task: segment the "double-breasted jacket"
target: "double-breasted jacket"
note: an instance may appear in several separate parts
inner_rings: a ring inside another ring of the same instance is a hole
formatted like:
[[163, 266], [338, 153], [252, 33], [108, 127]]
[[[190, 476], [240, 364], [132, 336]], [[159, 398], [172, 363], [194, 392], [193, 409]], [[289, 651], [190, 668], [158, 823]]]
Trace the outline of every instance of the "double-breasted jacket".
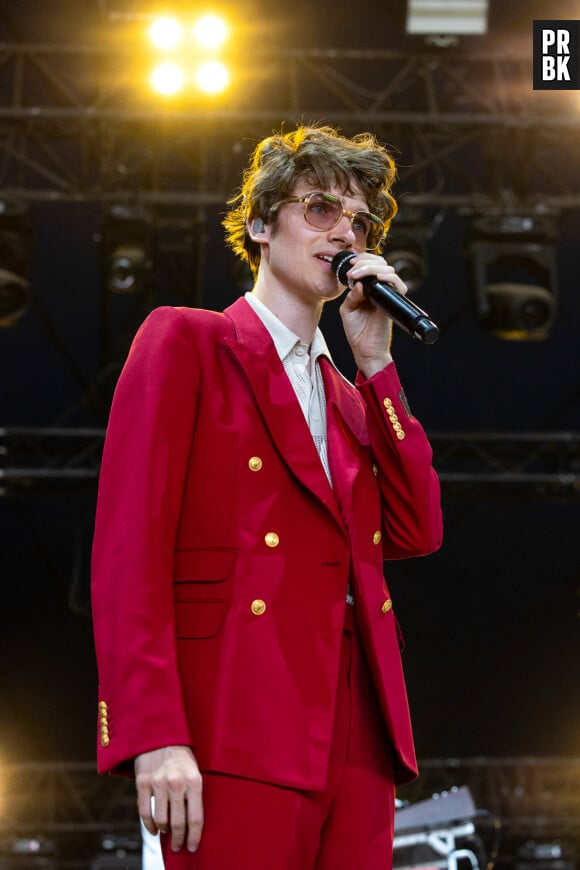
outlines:
[[422, 427], [409, 411], [393, 362], [368, 381], [358, 375], [356, 387], [346, 381], [326, 358], [321, 360], [327, 406], [328, 450], [333, 484], [329, 484], [300, 406], [267, 330], [243, 298], [222, 313], [169, 307], [153, 310], [136, 336], [114, 395], [101, 469], [92, 568], [93, 619], [99, 676], [98, 769], [122, 772], [137, 754], [167, 745], [191, 745], [202, 770], [213, 770], [304, 789], [323, 788], [328, 761], [347, 585], [352, 584], [357, 620], [394, 757], [396, 782], [414, 777], [416, 765], [394, 610], [383, 574], [383, 560], [426, 554], [438, 548], [442, 536], [439, 485], [431, 464], [431, 451]]

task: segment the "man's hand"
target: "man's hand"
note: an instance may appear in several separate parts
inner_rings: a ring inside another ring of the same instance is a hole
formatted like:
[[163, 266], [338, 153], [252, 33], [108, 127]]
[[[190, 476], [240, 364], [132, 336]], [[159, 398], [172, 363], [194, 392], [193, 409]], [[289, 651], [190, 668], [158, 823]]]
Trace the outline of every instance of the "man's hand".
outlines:
[[358, 368], [366, 378], [370, 378], [392, 361], [390, 350], [392, 322], [388, 315], [363, 294], [362, 278], [371, 275], [389, 284], [404, 296], [408, 288], [391, 266], [380, 256], [366, 252], [357, 255], [348, 273], [350, 291], [345, 298], [340, 308], [345, 333], [350, 345]]
[[[185, 843], [188, 850], [193, 852], [197, 849], [201, 836], [203, 823], [202, 784], [201, 775], [193, 753], [188, 746], [171, 746], [138, 755], [135, 760], [135, 771], [139, 813], [147, 830], [154, 835], [161, 831], [170, 833], [172, 851], [179, 851]], [[152, 796], [154, 800], [154, 812], [151, 803]]]

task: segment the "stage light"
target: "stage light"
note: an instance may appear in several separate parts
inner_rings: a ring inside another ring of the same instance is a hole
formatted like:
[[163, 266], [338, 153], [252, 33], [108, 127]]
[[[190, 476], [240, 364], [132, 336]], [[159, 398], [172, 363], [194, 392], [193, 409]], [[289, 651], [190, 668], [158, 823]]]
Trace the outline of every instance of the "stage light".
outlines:
[[463, 35], [484, 34], [487, 30], [487, 24], [489, 0], [455, 0], [451, 2], [445, 0], [408, 0], [407, 5], [406, 32], [415, 35]]
[[420, 210], [403, 205], [394, 219], [383, 247], [383, 251], [388, 262], [407, 285], [408, 292], [412, 293], [420, 287], [427, 275], [427, 240], [429, 232], [425, 217]]
[[30, 288], [28, 282], [22, 278], [8, 271], [0, 269], [0, 327], [8, 327], [12, 326], [26, 313], [30, 306]]
[[152, 73], [152, 85], [157, 92], [165, 96], [173, 96], [183, 89], [185, 82], [185, 76], [181, 68], [175, 64], [167, 62], [159, 65]]
[[196, 24], [194, 28], [194, 35], [199, 45], [207, 49], [215, 49], [222, 45], [226, 38], [227, 34], [227, 30], [225, 22], [216, 16], [212, 15], [207, 15], [200, 19]]
[[117, 246], [110, 255], [107, 278], [107, 286], [110, 292], [121, 294], [133, 293], [139, 288], [143, 275], [147, 268], [148, 259], [146, 249], [135, 246]]
[[178, 45], [182, 38], [183, 32], [182, 26], [178, 20], [167, 17], [162, 17], [153, 21], [149, 30], [149, 35], [152, 42], [157, 48], [164, 50], [169, 50], [173, 49]]
[[0, 200], [0, 327], [11, 327], [27, 312], [31, 303], [31, 294], [28, 276], [29, 266], [29, 217], [27, 208], [19, 203], [4, 200]]
[[221, 92], [227, 85], [229, 78], [227, 69], [219, 62], [213, 61], [202, 65], [198, 71], [197, 78], [197, 82], [201, 90], [209, 94], [215, 94]]
[[138, 292], [143, 289], [151, 272], [153, 259], [150, 250], [150, 218], [142, 209], [123, 206], [113, 206], [104, 218], [103, 239], [106, 257], [104, 280], [105, 287], [111, 294], [126, 295]]
[[520, 213], [480, 217], [474, 221], [469, 249], [472, 260], [476, 317], [482, 327], [498, 337], [509, 340], [541, 340], [548, 337], [555, 320], [557, 305], [556, 226], [554, 218], [542, 215]]

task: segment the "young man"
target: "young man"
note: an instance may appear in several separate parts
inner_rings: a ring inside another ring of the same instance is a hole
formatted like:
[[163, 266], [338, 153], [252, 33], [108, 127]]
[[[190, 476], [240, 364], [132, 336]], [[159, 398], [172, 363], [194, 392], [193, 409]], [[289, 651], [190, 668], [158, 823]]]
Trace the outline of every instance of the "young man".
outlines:
[[[391, 157], [370, 134], [348, 139], [322, 126], [270, 137], [258, 146], [225, 222], [229, 244], [252, 265], [254, 290], [222, 313], [160, 307], [149, 316], [136, 337], [115, 393], [102, 465], [94, 547], [93, 606], [100, 683], [99, 770], [121, 772], [134, 767], [140, 814], [149, 832], [162, 831], [166, 868], [198, 870], [385, 870], [391, 861], [395, 785], [414, 778], [416, 766], [392, 602], [382, 572], [383, 560], [428, 554], [441, 544], [439, 490], [425, 433], [410, 412], [390, 353], [391, 321], [363, 296], [360, 278], [374, 274], [404, 294], [406, 286], [376, 251], [397, 208], [390, 192], [395, 172]], [[340, 315], [358, 370], [355, 388], [336, 371], [318, 325], [323, 306], [342, 294], [329, 262], [344, 249], [356, 253]]]

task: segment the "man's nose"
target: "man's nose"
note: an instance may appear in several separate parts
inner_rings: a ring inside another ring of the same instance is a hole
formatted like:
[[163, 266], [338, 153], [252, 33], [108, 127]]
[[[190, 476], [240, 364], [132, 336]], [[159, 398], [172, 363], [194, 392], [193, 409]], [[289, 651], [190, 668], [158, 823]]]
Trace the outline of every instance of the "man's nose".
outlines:
[[352, 218], [345, 213], [341, 217], [338, 222], [331, 230], [332, 237], [337, 239], [346, 241], [350, 244], [354, 244], [356, 237], [353, 229]]

